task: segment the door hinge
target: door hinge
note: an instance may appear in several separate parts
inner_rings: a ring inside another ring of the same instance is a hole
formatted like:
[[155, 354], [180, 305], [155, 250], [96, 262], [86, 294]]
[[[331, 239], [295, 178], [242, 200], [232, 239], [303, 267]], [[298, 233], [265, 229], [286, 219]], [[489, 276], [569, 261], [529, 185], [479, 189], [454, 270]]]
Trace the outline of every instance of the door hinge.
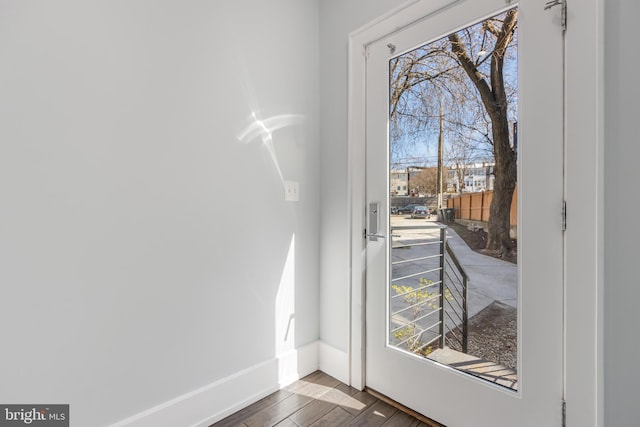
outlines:
[[556, 6], [561, 6], [561, 23], [563, 34], [567, 31], [567, 0], [552, 0], [545, 3], [545, 7], [544, 10], [549, 10]]
[[564, 400], [562, 400], [562, 427], [566, 427], [566, 401]]
[[567, 227], [567, 202], [563, 200], [562, 202], [561, 213], [561, 231], [566, 231]]

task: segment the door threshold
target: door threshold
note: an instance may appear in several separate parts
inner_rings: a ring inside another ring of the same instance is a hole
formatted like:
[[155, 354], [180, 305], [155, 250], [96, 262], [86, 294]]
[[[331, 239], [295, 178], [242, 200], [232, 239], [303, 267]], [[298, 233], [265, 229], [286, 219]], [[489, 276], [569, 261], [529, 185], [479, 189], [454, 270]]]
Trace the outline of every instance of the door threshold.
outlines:
[[365, 391], [380, 400], [405, 413], [419, 420], [425, 424], [430, 427], [446, 427], [445, 425], [437, 422], [407, 407], [383, 394], [376, 391], [368, 387], [365, 387]]

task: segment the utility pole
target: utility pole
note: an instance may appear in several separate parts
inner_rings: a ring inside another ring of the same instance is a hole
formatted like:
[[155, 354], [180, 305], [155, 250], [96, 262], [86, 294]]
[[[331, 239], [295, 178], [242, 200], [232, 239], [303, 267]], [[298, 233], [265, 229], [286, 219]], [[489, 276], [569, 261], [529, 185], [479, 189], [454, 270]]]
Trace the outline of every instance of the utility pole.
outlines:
[[442, 209], [443, 199], [443, 149], [444, 135], [443, 137], [444, 118], [442, 104], [440, 104], [440, 112], [438, 150], [438, 157], [437, 180], [438, 208], [438, 209]]
[[411, 196], [410, 176], [410, 168], [408, 165], [406, 169], [407, 177], [407, 196]]

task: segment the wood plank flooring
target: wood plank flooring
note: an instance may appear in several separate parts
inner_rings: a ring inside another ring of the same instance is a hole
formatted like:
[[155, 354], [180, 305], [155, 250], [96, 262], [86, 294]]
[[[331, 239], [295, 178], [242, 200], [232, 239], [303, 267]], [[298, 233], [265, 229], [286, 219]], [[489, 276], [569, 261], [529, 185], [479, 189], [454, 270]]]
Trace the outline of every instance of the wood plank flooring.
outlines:
[[432, 422], [426, 423], [400, 410], [386, 402], [368, 393], [357, 390], [320, 371], [316, 372], [281, 390], [276, 392], [214, 424], [210, 427], [226, 427], [230, 426], [249, 427], [258, 427], [275, 426], [284, 427], [325, 426], [329, 427], [342, 426], [385, 426], [432, 427], [441, 425]]

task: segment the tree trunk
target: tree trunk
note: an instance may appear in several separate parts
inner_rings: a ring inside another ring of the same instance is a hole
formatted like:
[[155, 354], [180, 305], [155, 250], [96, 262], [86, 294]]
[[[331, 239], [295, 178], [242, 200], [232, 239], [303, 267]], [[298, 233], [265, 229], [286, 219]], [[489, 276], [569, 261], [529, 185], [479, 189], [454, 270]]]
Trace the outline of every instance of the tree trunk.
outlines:
[[485, 29], [496, 37], [496, 43], [491, 57], [490, 84], [485, 79], [476, 66], [457, 34], [450, 35], [451, 49], [468, 76], [474, 84], [491, 119], [493, 143], [493, 150], [495, 161], [494, 176], [495, 174], [493, 198], [490, 209], [487, 249], [499, 250], [503, 256], [509, 253], [512, 248], [510, 236], [510, 209], [517, 178], [517, 169], [516, 154], [509, 141], [509, 129], [507, 109], [508, 103], [504, 85], [503, 74], [504, 56], [517, 25], [517, 9], [512, 9], [506, 13], [502, 28], [498, 29], [487, 23]]
[[504, 256], [508, 254], [512, 248], [510, 236], [510, 211], [517, 178], [517, 170], [516, 155], [509, 142], [509, 132], [506, 115], [502, 118], [498, 117], [492, 121], [495, 157], [496, 163], [494, 169], [494, 191], [490, 209], [490, 219], [489, 223], [487, 249], [498, 250]]

